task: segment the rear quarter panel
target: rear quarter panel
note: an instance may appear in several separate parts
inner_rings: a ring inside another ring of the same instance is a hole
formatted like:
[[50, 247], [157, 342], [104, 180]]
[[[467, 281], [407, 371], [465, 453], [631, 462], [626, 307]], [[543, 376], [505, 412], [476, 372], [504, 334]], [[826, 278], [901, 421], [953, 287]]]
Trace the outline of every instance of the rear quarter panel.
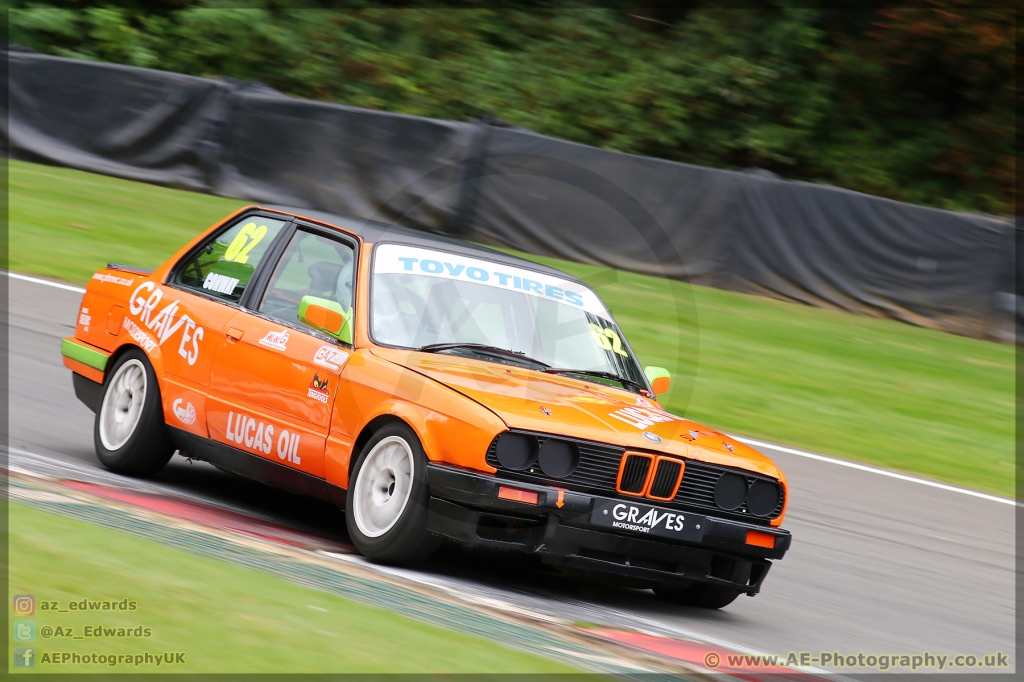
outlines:
[[[199, 242], [212, 232], [254, 206], [247, 206], [236, 211], [197, 234], [151, 274], [112, 268], [99, 269], [89, 280], [75, 324], [75, 338], [110, 354], [114, 355], [127, 346], [139, 347], [147, 354], [158, 379], [167, 423], [206, 436], [202, 386], [209, 375], [216, 335], [221, 329], [204, 329], [196, 336], [197, 327], [184, 323], [162, 340], [153, 320], [162, 310], [179, 298], [186, 308], [175, 312], [172, 327], [178, 324], [182, 313], [192, 309], [194, 317], [224, 317], [220, 310], [214, 316], [204, 315], [201, 308], [220, 304], [165, 287], [164, 283], [176, 263]], [[194, 402], [199, 415], [192, 415], [183, 407], [178, 411], [186, 416], [183, 423], [174, 409], [176, 399], [182, 406]], [[106, 378], [97, 374], [87, 375], [94, 380]], [[146, 309], [148, 300], [154, 304]]]

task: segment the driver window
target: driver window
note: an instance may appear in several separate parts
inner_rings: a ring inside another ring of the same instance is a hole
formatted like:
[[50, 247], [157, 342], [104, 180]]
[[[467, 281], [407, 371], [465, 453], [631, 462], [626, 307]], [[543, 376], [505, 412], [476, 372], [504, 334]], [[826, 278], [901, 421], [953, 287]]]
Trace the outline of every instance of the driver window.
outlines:
[[354, 268], [354, 250], [349, 244], [314, 233], [298, 230], [292, 238], [282, 258], [279, 262], [258, 310], [269, 317], [291, 324], [299, 324], [298, 313], [301, 297], [308, 295], [335, 301], [345, 310], [351, 309], [353, 298]]
[[239, 301], [257, 266], [286, 222], [257, 215], [244, 218], [206, 243], [203, 247], [179, 265], [174, 282], [182, 286], [199, 291], [206, 295], [235, 303]]

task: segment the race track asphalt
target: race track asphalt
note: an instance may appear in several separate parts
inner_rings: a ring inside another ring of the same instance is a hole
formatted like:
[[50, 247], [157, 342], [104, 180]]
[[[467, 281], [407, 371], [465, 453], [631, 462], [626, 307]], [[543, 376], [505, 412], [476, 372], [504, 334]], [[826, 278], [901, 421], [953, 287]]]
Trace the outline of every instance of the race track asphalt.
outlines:
[[[785, 470], [790, 482], [790, 505], [784, 526], [795, 535], [791, 551], [771, 571], [759, 596], [742, 597], [721, 612], [682, 608], [661, 602], [649, 591], [604, 588], [532, 570], [530, 566], [450, 549], [416, 572], [425, 580], [448, 584], [485, 598], [511, 599], [531, 609], [593, 623], [617, 625], [771, 654], [805, 651], [880, 654], [987, 654], [1014, 651], [1014, 506], [785, 453], [766, 451]], [[102, 469], [93, 453], [92, 413], [75, 398], [69, 372], [61, 364], [59, 339], [72, 333], [81, 293], [10, 278], [9, 355], [10, 446], [12, 462], [64, 472], [66, 476], [101, 477], [107, 484], [138, 485]], [[173, 494], [202, 499], [334, 539], [346, 540], [342, 513], [328, 505], [263, 486], [176, 456], [153, 485]]]

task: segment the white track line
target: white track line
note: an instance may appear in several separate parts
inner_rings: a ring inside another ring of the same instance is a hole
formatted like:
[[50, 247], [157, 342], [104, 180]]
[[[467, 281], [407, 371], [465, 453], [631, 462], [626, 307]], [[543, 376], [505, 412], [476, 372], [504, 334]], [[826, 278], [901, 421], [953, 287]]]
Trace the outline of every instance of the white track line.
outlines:
[[1006, 504], [1024, 506], [1024, 504], [1013, 500], [979, 492], [893, 472], [860, 464], [813, 453], [776, 445], [761, 441], [742, 437], [731, 436], [736, 440], [752, 446], [771, 449], [786, 453], [817, 460], [906, 481]]
[[[736, 440], [752, 446], [771, 449], [790, 454], [838, 465], [914, 483], [1006, 504], [1024, 506], [1024, 504], [1013, 500], [958, 487], [952, 486], [847, 461], [809, 452], [776, 445], [765, 442], [747, 438], [733, 436]], [[17, 279], [45, 285], [76, 292], [84, 293], [85, 289], [52, 281], [36, 278], [10, 272], [4, 272], [10, 277]]]
[[86, 291], [84, 288], [77, 287], [48, 280], [41, 279], [10, 272], [5, 272], [3, 273], [12, 278], [46, 285], [61, 289], [82, 293]]

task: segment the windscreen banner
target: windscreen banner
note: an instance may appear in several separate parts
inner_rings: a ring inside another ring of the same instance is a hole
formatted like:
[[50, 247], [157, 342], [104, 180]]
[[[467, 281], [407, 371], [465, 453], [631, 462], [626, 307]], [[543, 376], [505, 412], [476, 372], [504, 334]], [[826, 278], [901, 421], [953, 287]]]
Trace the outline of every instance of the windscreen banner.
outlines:
[[400, 274], [432, 277], [477, 284], [526, 294], [538, 298], [548, 300], [585, 311], [606, 319], [611, 319], [608, 311], [594, 292], [579, 283], [532, 270], [456, 254], [396, 244], [382, 244], [376, 247], [373, 269], [375, 274]]

